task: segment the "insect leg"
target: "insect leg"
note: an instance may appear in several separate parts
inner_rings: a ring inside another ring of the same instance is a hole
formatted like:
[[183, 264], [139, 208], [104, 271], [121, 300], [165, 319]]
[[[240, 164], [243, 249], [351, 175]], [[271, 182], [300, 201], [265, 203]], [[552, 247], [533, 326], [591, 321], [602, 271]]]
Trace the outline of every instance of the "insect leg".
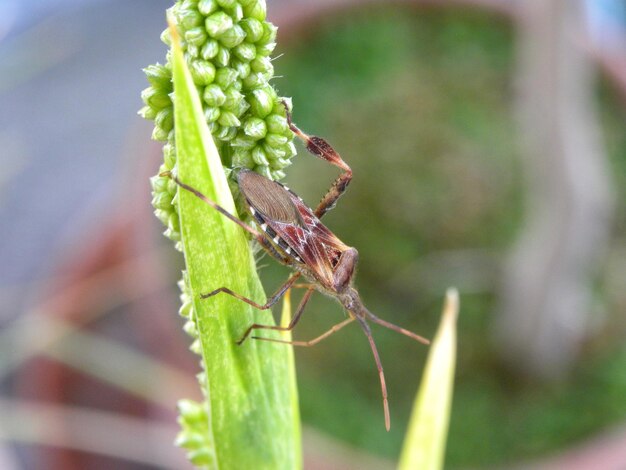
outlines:
[[225, 287], [219, 288], [209, 293], [200, 295], [200, 299], [206, 299], [222, 292], [230, 295], [249, 304], [257, 309], [264, 310], [268, 309], [274, 305], [301, 275], [298, 271], [288, 278], [288, 280], [281, 286], [277, 290], [267, 301], [264, 305], [259, 304], [250, 299], [243, 296]]
[[239, 219], [211, 200], [199, 191], [192, 187], [182, 182], [168, 170], [167, 172], [160, 173], [159, 176], [166, 176], [170, 178], [178, 185], [196, 196], [212, 207], [248, 232], [259, 241], [263, 239], [263, 235], [255, 229]]
[[236, 344], [241, 345], [254, 329], [267, 329], [283, 331], [288, 331], [294, 328], [300, 319], [307, 303], [314, 290], [309, 288], [305, 293], [297, 309], [296, 313], [291, 320], [288, 326], [284, 327], [277, 325], [268, 325], [252, 324], [246, 331], [242, 337]]
[[431, 343], [429, 340], [410, 331], [388, 322], [384, 320], [379, 318], [367, 310], [366, 312], [369, 318], [374, 322], [380, 325], [409, 337], [427, 345]]
[[288, 344], [296, 346], [302, 346], [307, 347], [315, 345], [335, 332], [339, 331], [342, 328], [353, 321], [354, 321], [354, 317], [351, 317], [345, 320], [340, 323], [335, 325], [330, 329], [321, 335], [311, 340], [307, 341], [291, 341], [278, 339], [258, 337], [251, 337], [254, 339], [281, 343]]
[[297, 283], [292, 286], [292, 288], [300, 288], [313, 289], [317, 286], [315, 284], [305, 283]]
[[319, 219], [327, 212], [335, 206], [338, 199], [345, 191], [352, 178], [352, 170], [336, 151], [330, 145], [326, 140], [316, 136], [309, 136], [302, 131], [293, 123], [291, 115], [286, 103], [283, 101], [285, 107], [287, 120], [290, 128], [305, 144], [308, 151], [315, 156], [324, 160], [338, 167], [344, 171], [333, 183], [328, 191], [321, 200], [314, 212]]

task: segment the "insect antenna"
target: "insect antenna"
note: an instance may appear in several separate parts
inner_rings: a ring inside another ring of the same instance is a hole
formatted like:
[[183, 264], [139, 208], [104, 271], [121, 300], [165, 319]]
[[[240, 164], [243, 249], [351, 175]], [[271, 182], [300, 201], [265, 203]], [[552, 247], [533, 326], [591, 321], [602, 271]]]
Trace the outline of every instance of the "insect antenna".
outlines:
[[417, 341], [427, 345], [431, 343], [429, 340], [408, 330], [386, 321], [376, 316], [368, 310], [364, 308], [363, 310], [370, 320], [384, 327], [392, 330], [402, 334]]
[[382, 365], [370, 328], [365, 319], [361, 316], [354, 314], [355, 317], [359, 323], [368, 339], [373, 353], [379, 375], [383, 399], [383, 404], [385, 419], [385, 427], [388, 432], [390, 429], [390, 417], [386, 384]]

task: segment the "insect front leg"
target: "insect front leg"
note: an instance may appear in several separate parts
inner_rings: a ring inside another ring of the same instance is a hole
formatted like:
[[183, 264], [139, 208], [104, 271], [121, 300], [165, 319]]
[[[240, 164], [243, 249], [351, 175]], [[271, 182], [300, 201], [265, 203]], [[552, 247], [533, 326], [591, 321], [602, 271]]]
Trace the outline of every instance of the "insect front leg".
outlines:
[[209, 293], [200, 295], [200, 299], [206, 299], [220, 293], [225, 293], [245, 302], [254, 307], [260, 310], [265, 310], [271, 308], [285, 293], [301, 275], [298, 271], [288, 278], [288, 280], [281, 286], [277, 290], [267, 301], [266, 303], [262, 305], [242, 295], [237, 293], [226, 287], [219, 288]]
[[289, 110], [285, 101], [283, 101], [286, 111], [286, 115], [289, 127], [305, 144], [308, 151], [315, 156], [329, 162], [343, 170], [343, 172], [333, 183], [329, 190], [321, 200], [314, 212], [317, 217], [320, 218], [335, 206], [338, 199], [344, 193], [352, 178], [352, 170], [326, 140], [317, 136], [309, 136], [302, 131], [294, 124]]

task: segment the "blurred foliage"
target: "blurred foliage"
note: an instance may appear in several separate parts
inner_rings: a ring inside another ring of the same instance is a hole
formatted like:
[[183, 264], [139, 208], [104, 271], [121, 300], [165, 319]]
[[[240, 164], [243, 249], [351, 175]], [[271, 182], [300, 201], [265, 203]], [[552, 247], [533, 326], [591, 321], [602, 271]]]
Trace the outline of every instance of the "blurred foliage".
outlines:
[[[324, 220], [345, 242], [358, 248], [361, 256], [357, 284], [369, 308], [382, 317], [430, 337], [434, 332], [442, 297], [448, 284], [461, 287], [463, 311], [459, 321], [458, 371], [446, 462], [448, 466], [495, 464], [546, 452], [625, 418], [626, 383], [622, 367], [626, 352], [614, 331], [590, 346], [579, 368], [566, 383], [548, 386], [525, 383], [502, 370], [489, 343], [490, 327], [499, 275], [495, 261], [501, 260], [520, 226], [522, 211], [521, 178], [512, 107], [514, 62], [512, 26], [500, 17], [466, 10], [425, 9], [390, 12], [375, 10], [331, 18], [309, 36], [297, 38], [274, 65], [280, 78], [274, 81], [281, 94], [293, 97], [295, 121], [305, 131], [326, 137], [353, 168], [355, 177], [348, 192]], [[385, 432], [375, 368], [362, 332], [348, 328], [318, 346], [297, 351], [302, 416], [305, 421], [373, 453], [397, 459], [419, 378], [406, 372], [422, 368], [428, 349], [389, 331], [373, 329], [387, 376], [393, 426], [390, 433]], [[314, 206], [338, 172], [307, 154], [301, 147], [295, 165], [291, 168], [286, 182]], [[618, 108], [610, 88], [603, 91], [607, 144], [621, 179], [626, 175], [624, 111]], [[310, 339], [341, 319], [341, 307], [316, 295], [294, 334], [296, 339]], [[604, 274], [598, 289], [599, 311], [616, 312], [625, 301], [606, 291]], [[288, 273], [268, 260], [261, 276], [270, 292]], [[617, 245], [624, 246], [625, 220], [618, 224]], [[625, 181], [616, 181], [623, 192]]]

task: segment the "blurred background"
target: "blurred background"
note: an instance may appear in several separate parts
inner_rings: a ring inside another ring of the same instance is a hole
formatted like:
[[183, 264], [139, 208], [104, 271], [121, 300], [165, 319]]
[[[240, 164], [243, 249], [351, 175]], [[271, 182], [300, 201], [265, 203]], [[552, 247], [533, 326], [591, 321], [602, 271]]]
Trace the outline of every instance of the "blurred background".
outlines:
[[[294, 119], [304, 131], [326, 137], [354, 169], [354, 182], [324, 222], [345, 242], [360, 249], [358, 286], [368, 307], [379, 316], [430, 337], [435, 332], [445, 288], [454, 284], [461, 292], [458, 368], [445, 468], [626, 469], [626, 75], [626, 2], [622, 0], [464, 0], [450, 1], [269, 0], [268, 15], [279, 28], [275, 88], [294, 99]], [[180, 397], [198, 398], [197, 364], [179, 318], [177, 280], [183, 265], [152, 213], [148, 180], [161, 163], [160, 145], [150, 141], [151, 125], [136, 115], [146, 83], [141, 68], [164, 59], [166, 48], [159, 40], [169, 0], [41, 0], [28, 2], [1, 0], [0, 7], [0, 469], [190, 468], [182, 451], [171, 445], [177, 432], [175, 404]], [[375, 368], [360, 329], [346, 329], [318, 346], [296, 351], [306, 469], [394, 468], [428, 349], [380, 328], [374, 332], [386, 371], [394, 427], [385, 433]], [[285, 181], [311, 204], [317, 203], [337, 172], [300, 150]], [[309, 339], [342, 318], [339, 305], [316, 295], [294, 336]], [[269, 293], [286, 277], [288, 271], [267, 259], [260, 274]]]

